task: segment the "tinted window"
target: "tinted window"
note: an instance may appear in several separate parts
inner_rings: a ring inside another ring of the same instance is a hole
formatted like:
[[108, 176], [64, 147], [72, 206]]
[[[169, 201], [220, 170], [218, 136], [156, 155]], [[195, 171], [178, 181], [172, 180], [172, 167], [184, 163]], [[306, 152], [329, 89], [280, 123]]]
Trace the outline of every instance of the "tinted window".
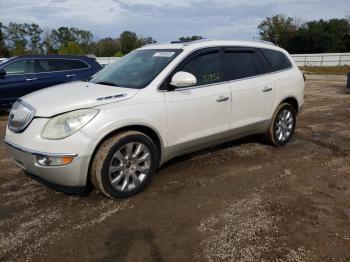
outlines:
[[204, 54], [196, 57], [189, 61], [181, 70], [187, 72], [192, 73], [197, 79], [197, 85], [203, 85], [215, 83], [222, 81], [222, 69], [220, 59], [219, 51], [215, 51], [213, 52]]
[[232, 80], [249, 77], [257, 75], [263, 73], [264, 71], [261, 65], [254, 52], [249, 52], [229, 51], [225, 51], [224, 56], [225, 62], [225, 66], [228, 80]]
[[81, 69], [89, 67], [86, 63], [79, 60], [65, 60], [61, 59], [61, 65], [63, 70], [70, 70]]
[[23, 74], [34, 73], [34, 60], [30, 60], [24, 59], [23, 60], [19, 60], [11, 63], [3, 67], [5, 70], [7, 75], [12, 75]]
[[272, 69], [272, 71], [277, 71], [285, 69], [292, 67], [291, 63], [287, 57], [286, 56], [286, 55], [278, 51], [274, 50], [265, 49], [261, 49], [262, 53], [269, 63]]
[[88, 66], [87, 64], [79, 60], [59, 59], [37, 59], [36, 61], [35, 70], [37, 73], [44, 72], [60, 71], [71, 70], [87, 68]]

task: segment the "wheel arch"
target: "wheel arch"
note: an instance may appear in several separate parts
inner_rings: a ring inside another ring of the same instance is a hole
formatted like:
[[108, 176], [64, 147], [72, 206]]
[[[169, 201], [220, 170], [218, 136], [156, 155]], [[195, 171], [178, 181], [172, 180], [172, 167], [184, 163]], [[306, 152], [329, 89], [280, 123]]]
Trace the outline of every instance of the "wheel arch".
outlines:
[[299, 110], [299, 105], [298, 101], [295, 97], [291, 96], [289, 97], [288, 97], [282, 100], [280, 104], [285, 103], [291, 104], [295, 109], [297, 114]]
[[160, 165], [162, 160], [162, 155], [164, 146], [163, 141], [159, 133], [153, 128], [143, 124], [136, 124], [134, 125], [129, 125], [117, 128], [113, 130], [111, 130], [102, 137], [96, 144], [92, 150], [88, 164], [87, 177], [87, 183], [89, 183], [91, 165], [94, 158], [98, 150], [104, 141], [105, 141], [109, 138], [119, 133], [127, 131], [138, 131], [150, 137], [151, 139], [156, 145], [158, 155], [157, 164], [157, 169]]

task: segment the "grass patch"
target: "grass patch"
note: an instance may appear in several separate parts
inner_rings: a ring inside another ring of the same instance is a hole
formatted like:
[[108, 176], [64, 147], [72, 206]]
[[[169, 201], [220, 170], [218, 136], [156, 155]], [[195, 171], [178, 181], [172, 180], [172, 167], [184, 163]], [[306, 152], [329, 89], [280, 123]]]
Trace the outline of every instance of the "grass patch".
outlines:
[[350, 66], [329, 66], [327, 67], [300, 67], [300, 71], [301, 70], [305, 73], [312, 74], [331, 75], [348, 75], [346, 74], [350, 73]]

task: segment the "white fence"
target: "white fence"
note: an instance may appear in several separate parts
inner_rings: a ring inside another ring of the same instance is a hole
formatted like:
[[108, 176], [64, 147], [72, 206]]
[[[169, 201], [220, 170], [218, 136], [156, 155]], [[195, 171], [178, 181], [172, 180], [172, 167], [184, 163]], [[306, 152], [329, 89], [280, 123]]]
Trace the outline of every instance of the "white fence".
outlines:
[[350, 53], [325, 53], [321, 54], [297, 54], [291, 55], [298, 66], [317, 66], [321, 67], [326, 66], [341, 66], [350, 65]]

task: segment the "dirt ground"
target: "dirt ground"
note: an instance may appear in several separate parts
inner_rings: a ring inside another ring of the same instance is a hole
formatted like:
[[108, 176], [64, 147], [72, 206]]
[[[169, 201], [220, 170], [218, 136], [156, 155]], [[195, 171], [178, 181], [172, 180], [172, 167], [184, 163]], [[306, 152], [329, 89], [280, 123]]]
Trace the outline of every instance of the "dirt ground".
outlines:
[[[345, 91], [345, 77], [313, 76], [307, 79], [304, 111], [299, 117], [295, 137], [288, 145], [282, 148], [275, 148], [259, 143], [258, 138], [252, 137], [223, 145], [173, 160], [159, 171], [146, 191], [128, 200], [112, 201], [94, 191], [84, 196], [71, 196], [56, 192], [28, 178], [11, 162], [2, 142], [0, 142], [0, 260], [8, 261], [182, 261], [350, 261], [350, 92]], [[0, 137], [4, 135], [6, 117], [2, 117], [0, 123]]]

